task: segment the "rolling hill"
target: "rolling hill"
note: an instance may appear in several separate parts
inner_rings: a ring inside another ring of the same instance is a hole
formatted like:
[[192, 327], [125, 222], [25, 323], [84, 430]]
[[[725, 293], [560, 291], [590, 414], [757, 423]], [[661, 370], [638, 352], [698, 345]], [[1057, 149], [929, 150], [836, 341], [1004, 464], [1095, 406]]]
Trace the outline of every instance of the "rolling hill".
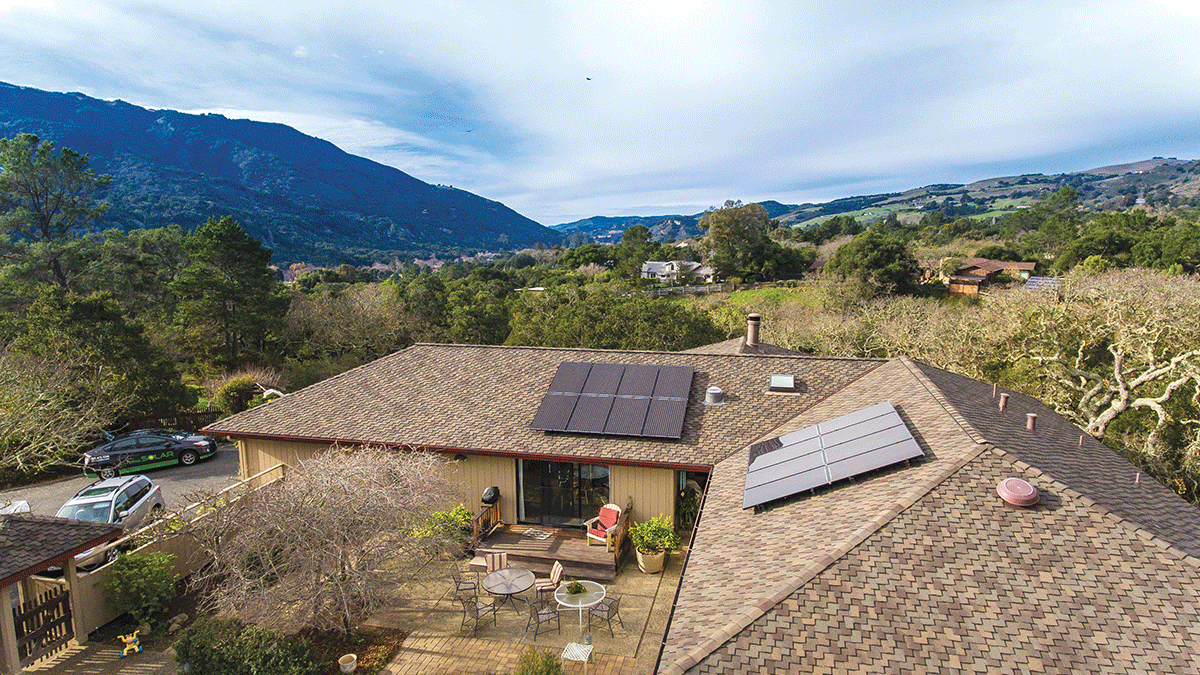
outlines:
[[100, 227], [130, 229], [178, 224], [190, 230], [212, 217], [231, 215], [274, 251], [274, 263], [305, 261], [319, 264], [362, 263], [428, 253], [440, 254], [560, 243], [564, 237], [499, 203], [459, 189], [427, 184], [401, 171], [342, 151], [332, 144], [283, 125], [143, 108], [120, 101], [106, 101], [75, 93], [55, 93], [0, 83], [0, 137], [28, 132], [90, 156], [93, 168], [114, 177], [105, 199], [112, 204]]
[[[1032, 174], [993, 178], [966, 184], [937, 184], [894, 193], [848, 197], [827, 202], [789, 205], [773, 201], [760, 202], [781, 226], [812, 227], [836, 215], [848, 215], [868, 224], [894, 213], [903, 221], [919, 220], [926, 211], [937, 209], [952, 217], [988, 218], [1001, 216], [1029, 206], [1042, 197], [1066, 185], [1072, 185], [1079, 191], [1081, 204], [1090, 211], [1114, 211], [1136, 206], [1166, 210], [1200, 207], [1200, 160], [1185, 161], [1172, 158], [1156, 158], [1133, 163], [1054, 175]], [[596, 241], [607, 243], [618, 241], [624, 230], [639, 223], [651, 228], [656, 240], [682, 239], [703, 234], [697, 224], [702, 214], [692, 215], [597, 217], [552, 226], [563, 233], [583, 232]]]

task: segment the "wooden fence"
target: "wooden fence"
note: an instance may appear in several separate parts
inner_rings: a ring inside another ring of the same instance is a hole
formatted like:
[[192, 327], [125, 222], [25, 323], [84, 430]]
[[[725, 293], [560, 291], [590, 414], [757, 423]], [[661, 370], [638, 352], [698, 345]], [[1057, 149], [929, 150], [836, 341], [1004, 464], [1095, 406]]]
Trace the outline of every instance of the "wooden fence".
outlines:
[[[172, 523], [179, 523], [175, 518], [190, 522], [205, 517], [200, 504], [191, 504], [170, 520], [153, 523], [107, 545], [123, 547], [149, 536], [151, 541], [136, 548], [134, 552], [165, 552], [175, 556], [173, 563], [174, 572], [182, 578], [189, 576], [205, 563], [204, 553], [189, 536], [173, 532]], [[111, 608], [104, 597], [102, 588], [111, 571], [111, 563], [87, 572], [78, 571], [72, 563], [63, 573], [71, 589], [71, 605], [75, 619], [75, 636], [82, 642], [88, 633], [118, 617], [119, 613]], [[218, 492], [233, 501], [245, 494], [282, 480], [286, 474], [286, 464], [278, 464]]]

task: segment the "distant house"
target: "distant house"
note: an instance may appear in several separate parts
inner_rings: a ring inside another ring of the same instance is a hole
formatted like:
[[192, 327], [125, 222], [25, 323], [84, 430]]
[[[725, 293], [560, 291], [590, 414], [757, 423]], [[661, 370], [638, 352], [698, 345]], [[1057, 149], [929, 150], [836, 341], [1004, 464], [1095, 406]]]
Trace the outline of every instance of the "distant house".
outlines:
[[992, 282], [999, 274], [1003, 273], [1026, 282], [1037, 264], [1030, 262], [1012, 262], [973, 257], [964, 259], [956, 271], [947, 277], [946, 281], [950, 295], [978, 295], [981, 288]]
[[648, 261], [643, 263], [641, 270], [641, 278], [655, 279], [664, 284], [670, 284], [678, 282], [681, 276], [690, 276], [695, 282], [708, 284], [714, 282], [715, 272], [712, 267], [693, 261], [672, 260], [674, 261]]

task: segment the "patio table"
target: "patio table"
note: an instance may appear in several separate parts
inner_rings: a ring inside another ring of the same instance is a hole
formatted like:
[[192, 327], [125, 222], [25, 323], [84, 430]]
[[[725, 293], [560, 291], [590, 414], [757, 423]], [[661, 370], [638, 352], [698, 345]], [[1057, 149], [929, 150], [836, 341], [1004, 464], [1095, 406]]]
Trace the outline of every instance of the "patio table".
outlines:
[[555, 591], [554, 596], [559, 605], [570, 608], [578, 608], [579, 614], [579, 625], [583, 626], [583, 609], [596, 605], [606, 596], [606, 590], [604, 586], [596, 582], [585, 580], [580, 582], [584, 587], [585, 591], [581, 593], [571, 594], [566, 591], [570, 582], [561, 584]]
[[[497, 604], [497, 608], [507, 600], [511, 601], [512, 596], [530, 589], [534, 585], [535, 577], [532, 571], [526, 569], [514, 567], [505, 567], [497, 570], [486, 575], [481, 582], [483, 588], [490, 593], [503, 596]], [[514, 603], [513, 608], [517, 610]]]

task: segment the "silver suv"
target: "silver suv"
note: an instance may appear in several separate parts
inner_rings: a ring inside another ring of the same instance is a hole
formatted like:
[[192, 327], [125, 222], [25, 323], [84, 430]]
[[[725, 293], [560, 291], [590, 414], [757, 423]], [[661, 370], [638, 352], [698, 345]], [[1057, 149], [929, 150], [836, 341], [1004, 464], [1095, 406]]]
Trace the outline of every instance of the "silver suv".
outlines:
[[[131, 531], [163, 514], [167, 508], [160, 488], [144, 475], [134, 475], [99, 480], [82, 489], [58, 510], [57, 517], [104, 523], [115, 523]], [[94, 566], [108, 562], [116, 557], [116, 548], [109, 548], [106, 553], [94, 548], [77, 555], [75, 560], [79, 566]]]

